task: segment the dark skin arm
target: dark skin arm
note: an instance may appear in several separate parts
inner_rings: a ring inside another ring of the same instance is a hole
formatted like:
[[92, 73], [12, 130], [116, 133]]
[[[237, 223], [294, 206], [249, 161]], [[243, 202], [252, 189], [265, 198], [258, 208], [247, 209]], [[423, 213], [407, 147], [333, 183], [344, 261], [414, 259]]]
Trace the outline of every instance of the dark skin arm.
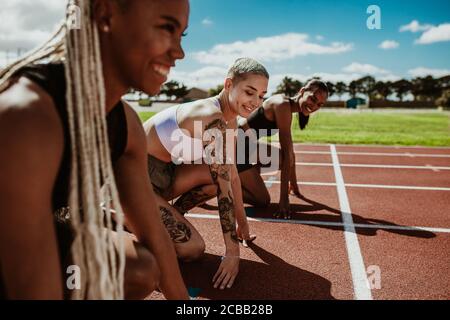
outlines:
[[291, 132], [292, 113], [291, 112], [289, 102], [286, 101], [280, 104], [274, 104], [273, 106], [275, 119], [277, 123], [277, 127], [279, 128], [279, 137], [281, 149], [281, 155], [282, 159], [281, 166], [281, 180], [280, 191], [279, 214], [285, 218], [290, 218], [289, 197], [289, 180], [292, 184], [292, 169], [295, 176], [295, 158], [293, 150], [293, 146]]
[[128, 130], [128, 142], [126, 152], [116, 164], [114, 169], [121, 202], [127, 220], [127, 224], [142, 244], [154, 254], [161, 271], [160, 288], [167, 299], [189, 299], [188, 293], [181, 276], [173, 244], [162, 222], [147, 170], [147, 155], [145, 147], [146, 143], [145, 133], [138, 117], [130, 107], [126, 107]]
[[301, 196], [298, 185], [297, 181], [296, 170], [295, 157], [295, 153], [293, 153], [292, 158], [293, 159], [294, 159], [293, 163], [291, 164], [289, 188], [289, 193], [293, 192], [292, 193], [296, 196], [299, 197]]
[[[256, 239], [256, 235], [250, 235], [249, 226], [245, 210], [244, 209], [244, 204], [241, 183], [236, 165], [237, 161], [236, 154], [235, 156], [235, 161], [231, 168], [231, 177], [232, 191], [235, 198], [235, 204], [237, 227], [237, 235], [240, 242], [241, 240], [244, 247], [248, 247], [248, 243], [250, 243]], [[237, 121], [234, 121], [232, 125], [228, 126], [232, 129], [236, 130], [238, 127]], [[233, 150], [236, 150], [236, 138], [232, 140], [234, 143]]]
[[23, 81], [0, 96], [0, 144], [2, 148], [0, 155], [0, 257], [2, 277], [8, 299], [63, 299], [63, 287], [51, 201], [52, 192], [62, 155], [63, 145], [63, 132], [51, 98], [29, 80], [23, 79]]

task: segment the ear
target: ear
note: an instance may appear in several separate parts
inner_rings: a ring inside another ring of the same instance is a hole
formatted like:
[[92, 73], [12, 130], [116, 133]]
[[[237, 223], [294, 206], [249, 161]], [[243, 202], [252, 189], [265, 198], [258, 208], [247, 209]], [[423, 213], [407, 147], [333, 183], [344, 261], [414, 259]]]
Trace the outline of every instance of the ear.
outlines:
[[303, 87], [302, 87], [299, 92], [299, 95], [302, 96], [303, 96], [304, 92], [305, 92], [305, 88]]
[[112, 3], [114, 1], [102, 0], [94, 0], [93, 13], [94, 19], [98, 27], [100, 33], [109, 33], [111, 29], [111, 24], [113, 12]]
[[230, 78], [226, 78], [225, 81], [224, 85], [224, 89], [228, 91], [232, 89], [231, 88], [233, 85], [232, 79]]

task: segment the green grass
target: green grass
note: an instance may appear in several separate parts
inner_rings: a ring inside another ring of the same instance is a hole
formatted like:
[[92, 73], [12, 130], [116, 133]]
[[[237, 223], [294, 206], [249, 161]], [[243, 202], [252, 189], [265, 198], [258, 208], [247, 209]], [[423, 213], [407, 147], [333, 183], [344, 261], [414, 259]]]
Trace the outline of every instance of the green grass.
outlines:
[[[362, 144], [403, 145], [432, 146], [450, 146], [450, 137], [449, 116], [445, 113], [440, 114], [435, 112], [415, 114], [375, 113], [356, 113], [320, 112], [310, 117], [310, 122], [306, 130], [300, 132], [296, 118], [293, 122], [293, 128], [292, 132], [294, 142], [317, 143]], [[140, 112], [141, 121], [145, 121], [155, 113], [149, 112]], [[277, 136], [272, 139], [277, 141]]]
[[150, 118], [157, 113], [155, 112], [151, 112], [145, 111], [147, 112], [140, 112], [138, 113], [140, 118], [142, 122], [144, 122]]

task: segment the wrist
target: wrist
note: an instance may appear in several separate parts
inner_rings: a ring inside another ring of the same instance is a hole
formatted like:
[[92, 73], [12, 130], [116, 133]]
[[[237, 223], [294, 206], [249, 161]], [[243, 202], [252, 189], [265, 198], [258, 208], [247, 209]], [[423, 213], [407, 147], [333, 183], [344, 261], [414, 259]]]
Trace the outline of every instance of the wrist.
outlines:
[[239, 257], [240, 255], [240, 253], [239, 244], [235, 244], [235, 245], [227, 247], [225, 252], [224, 256], [235, 256]]
[[242, 217], [236, 218], [237, 225], [240, 227], [244, 226], [248, 224], [247, 216], [246, 216], [244, 212], [244, 215]]
[[225, 258], [234, 259], [240, 259], [240, 257], [238, 254], [237, 256], [231, 255], [224, 255], [226, 256], [222, 256], [221, 259], [222, 260], [227, 259]]

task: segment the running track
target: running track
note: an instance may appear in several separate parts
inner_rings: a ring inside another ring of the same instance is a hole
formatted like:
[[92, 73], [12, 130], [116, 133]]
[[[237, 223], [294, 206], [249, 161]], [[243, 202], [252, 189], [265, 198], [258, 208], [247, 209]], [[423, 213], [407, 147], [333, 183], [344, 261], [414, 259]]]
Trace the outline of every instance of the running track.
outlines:
[[[298, 183], [304, 199], [290, 196], [295, 212], [290, 220], [274, 220], [271, 215], [277, 210], [280, 173], [265, 174], [264, 178], [272, 196], [272, 205], [266, 210], [247, 208], [251, 232], [259, 236], [250, 248], [241, 248], [240, 272], [233, 288], [222, 291], [212, 288], [211, 280], [220, 262], [220, 255], [224, 253], [222, 236], [215, 201], [209, 202], [207, 208], [196, 208], [188, 216], [204, 238], [207, 246], [205, 257], [199, 261], [180, 265], [185, 281], [192, 295], [200, 299], [432, 299], [450, 299], [450, 148], [358, 146], [297, 144], [294, 148], [296, 153]], [[150, 298], [161, 299], [161, 294], [153, 294]]]

